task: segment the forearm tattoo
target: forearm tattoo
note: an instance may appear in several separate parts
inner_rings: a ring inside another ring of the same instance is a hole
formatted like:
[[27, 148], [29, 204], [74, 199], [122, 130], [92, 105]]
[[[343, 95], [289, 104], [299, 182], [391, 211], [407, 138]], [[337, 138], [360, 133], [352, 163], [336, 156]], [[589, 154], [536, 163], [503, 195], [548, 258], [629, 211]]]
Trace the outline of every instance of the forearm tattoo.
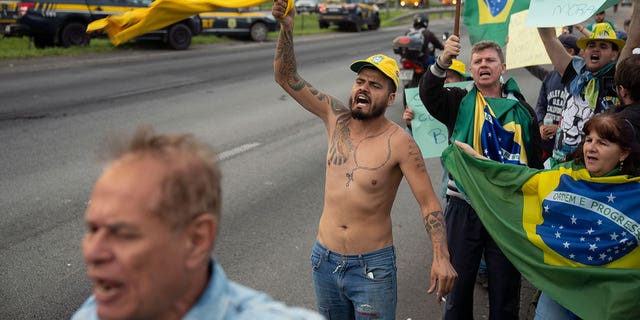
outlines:
[[296, 91], [302, 90], [306, 85], [305, 81], [297, 75], [297, 64], [295, 57], [293, 46], [293, 33], [290, 31], [281, 31], [278, 40], [278, 44], [276, 50], [275, 61], [280, 60], [280, 68], [278, 71], [283, 78], [290, 79], [288, 82], [289, 87]]
[[293, 35], [292, 31], [281, 31], [279, 37], [274, 60], [276, 61], [280, 60], [280, 69], [277, 71], [283, 78], [290, 79], [287, 83], [289, 87], [295, 91], [300, 91], [307, 87], [310, 91], [319, 101], [323, 101], [331, 104], [333, 109], [336, 110], [335, 103], [331, 97], [322, 93], [297, 74], [297, 64], [293, 47]]
[[424, 224], [427, 231], [431, 235], [432, 242], [439, 243], [445, 241], [445, 237], [444, 222], [443, 214], [441, 210], [437, 210], [439, 211], [434, 211], [427, 214], [424, 218]]

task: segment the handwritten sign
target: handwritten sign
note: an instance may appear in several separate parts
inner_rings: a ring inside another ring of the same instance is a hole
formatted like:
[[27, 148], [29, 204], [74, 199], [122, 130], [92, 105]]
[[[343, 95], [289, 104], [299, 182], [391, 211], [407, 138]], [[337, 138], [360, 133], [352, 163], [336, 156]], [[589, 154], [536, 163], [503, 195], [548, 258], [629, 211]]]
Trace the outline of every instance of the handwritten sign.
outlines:
[[581, 23], [593, 16], [596, 13], [604, 10], [618, 3], [620, 0], [531, 0], [529, 8], [530, 13], [525, 25], [531, 27], [559, 27]]
[[448, 144], [448, 132], [446, 126], [438, 121], [428, 113], [419, 96], [418, 88], [405, 88], [405, 95], [408, 106], [414, 113], [414, 118], [411, 122], [413, 136], [421, 151], [423, 158], [439, 158], [442, 152]]
[[[534, 65], [550, 64], [551, 62], [536, 28], [526, 26], [525, 22], [530, 14], [530, 10], [526, 10], [511, 15], [510, 21], [508, 29], [509, 39], [506, 48], [506, 63], [507, 69], [514, 69]], [[559, 29], [555, 32], [559, 34]]]

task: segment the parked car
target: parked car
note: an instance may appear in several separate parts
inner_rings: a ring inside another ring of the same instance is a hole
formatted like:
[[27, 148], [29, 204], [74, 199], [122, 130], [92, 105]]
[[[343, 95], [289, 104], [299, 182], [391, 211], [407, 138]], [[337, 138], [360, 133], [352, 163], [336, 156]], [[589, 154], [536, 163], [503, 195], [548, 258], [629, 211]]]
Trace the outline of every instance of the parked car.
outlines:
[[296, 12], [300, 13], [307, 12], [312, 13], [316, 13], [318, 10], [318, 0], [296, 0], [295, 3]]
[[[73, 46], [87, 46], [90, 41], [90, 35], [86, 33], [87, 25], [93, 21], [112, 15], [120, 14], [134, 9], [148, 6], [154, 0], [24, 0], [18, 5], [17, 14], [18, 32], [33, 38], [34, 44], [37, 48], [58, 45], [66, 47]], [[201, 21], [197, 15], [171, 25], [165, 28], [145, 34], [137, 39], [151, 39], [164, 41], [171, 49], [183, 50], [190, 47], [192, 36], [201, 32]]]
[[331, 25], [337, 25], [345, 29], [349, 29], [357, 32], [361, 31], [363, 26], [366, 26], [368, 30], [375, 30], [380, 27], [379, 9], [374, 0], [326, 0], [320, 4], [318, 10], [318, 20], [320, 28], [327, 28]]
[[220, 36], [226, 36], [248, 38], [254, 41], [262, 41], [266, 40], [269, 32], [274, 32], [279, 29], [279, 25], [276, 20], [272, 15], [256, 11], [252, 11], [247, 8], [221, 8], [216, 11], [201, 13], [200, 18], [202, 22], [202, 34], [212, 34]]
[[17, 20], [17, 10], [18, 0], [12, 0], [8, 1], [6, 0], [0, 0], [0, 34], [6, 35], [10, 35], [15, 27]]

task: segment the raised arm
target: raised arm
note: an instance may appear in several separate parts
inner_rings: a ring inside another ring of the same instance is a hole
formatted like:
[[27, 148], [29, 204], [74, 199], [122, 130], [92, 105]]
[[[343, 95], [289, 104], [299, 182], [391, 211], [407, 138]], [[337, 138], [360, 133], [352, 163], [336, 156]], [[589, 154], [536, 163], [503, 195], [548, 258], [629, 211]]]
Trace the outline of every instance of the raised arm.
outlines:
[[302, 106], [322, 119], [327, 124], [330, 108], [336, 109], [343, 105], [334, 98], [320, 92], [303, 79], [297, 72], [297, 65], [294, 52], [293, 41], [293, 32], [294, 26], [295, 8], [292, 8], [290, 12], [285, 16], [284, 14], [287, 6], [287, 0], [274, 0], [274, 5], [272, 9], [273, 16], [280, 22], [280, 32], [277, 44], [274, 61], [274, 73], [275, 81], [292, 97]]
[[591, 31], [583, 26], [582, 24], [576, 24], [572, 26], [577, 29], [583, 36], [588, 37], [591, 35]]
[[625, 45], [620, 53], [618, 60], [618, 63], [631, 55], [634, 48], [640, 47], [640, 0], [634, 0], [633, 7], [633, 11], [631, 17], [631, 21], [629, 31]]
[[452, 290], [457, 278], [457, 274], [450, 262], [449, 252], [446, 240], [446, 231], [443, 213], [440, 204], [439, 200], [434, 191], [419, 148], [413, 138], [408, 133], [404, 132], [398, 139], [404, 140], [396, 144], [405, 149], [399, 152], [400, 158], [400, 167], [411, 189], [413, 194], [420, 206], [422, 213], [423, 222], [430, 237], [433, 253], [433, 259], [431, 268], [429, 293], [433, 293], [437, 289], [436, 297], [438, 302]]
[[561, 42], [557, 38], [555, 31], [555, 28], [549, 27], [541, 27], [537, 29], [539, 34], [542, 40], [545, 47], [547, 53], [555, 69], [562, 75], [563, 75], [567, 67], [571, 61], [572, 57], [564, 48]]
[[466, 90], [458, 88], [444, 88], [444, 83], [446, 75], [446, 71], [452, 63], [452, 60], [460, 54], [461, 47], [459, 38], [455, 35], [451, 35], [445, 42], [443, 51], [438, 57], [435, 63], [430, 66], [423, 75], [420, 80], [419, 87], [419, 93], [421, 100], [427, 111], [439, 121], [446, 125], [450, 132], [453, 132], [453, 128], [455, 124], [459, 108], [460, 101], [467, 94]]

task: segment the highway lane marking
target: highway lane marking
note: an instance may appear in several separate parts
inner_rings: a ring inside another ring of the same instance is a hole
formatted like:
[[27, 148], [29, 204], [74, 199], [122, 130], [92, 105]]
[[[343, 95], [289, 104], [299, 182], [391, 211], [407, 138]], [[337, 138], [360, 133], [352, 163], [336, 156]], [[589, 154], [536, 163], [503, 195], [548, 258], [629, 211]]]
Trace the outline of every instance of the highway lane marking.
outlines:
[[222, 161], [239, 154], [245, 152], [249, 150], [257, 147], [261, 145], [260, 143], [254, 142], [255, 143], [250, 143], [241, 145], [232, 149], [219, 153], [218, 157], [219, 161]]

